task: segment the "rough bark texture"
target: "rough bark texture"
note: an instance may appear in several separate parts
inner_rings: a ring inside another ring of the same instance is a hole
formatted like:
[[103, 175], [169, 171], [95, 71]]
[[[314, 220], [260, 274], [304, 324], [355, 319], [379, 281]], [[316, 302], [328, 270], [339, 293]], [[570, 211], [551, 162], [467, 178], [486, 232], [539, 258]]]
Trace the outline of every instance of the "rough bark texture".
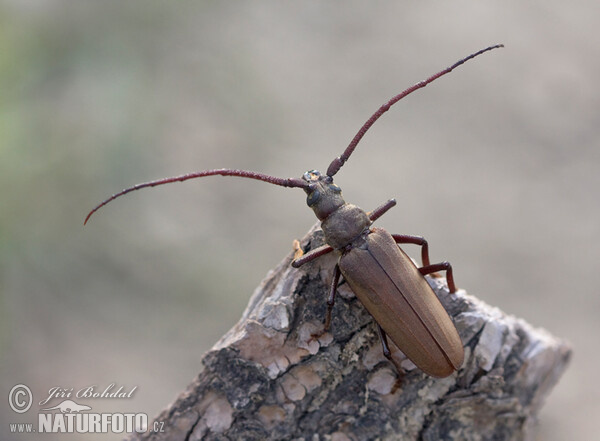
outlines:
[[[374, 321], [344, 283], [339, 288], [331, 329], [317, 341], [310, 336], [321, 329], [326, 309], [326, 299], [336, 257], [332, 253], [297, 269], [290, 267], [291, 255], [271, 271], [256, 290], [240, 320], [203, 358], [204, 369], [172, 405], [155, 419], [164, 422], [164, 433], [144, 433], [134, 438], [148, 440], [400, 440], [533, 440], [536, 415], [545, 398], [566, 368], [570, 355], [570, 346], [540, 329], [535, 329], [522, 320], [509, 316], [460, 290], [449, 295], [444, 278], [430, 278], [430, 283], [455, 322], [465, 348], [465, 362], [458, 373], [444, 379], [435, 379], [419, 371], [393, 346], [394, 355], [407, 372], [400, 388], [392, 392], [397, 377], [393, 366], [383, 357]], [[302, 242], [304, 249], [322, 245], [322, 233], [314, 229]]]

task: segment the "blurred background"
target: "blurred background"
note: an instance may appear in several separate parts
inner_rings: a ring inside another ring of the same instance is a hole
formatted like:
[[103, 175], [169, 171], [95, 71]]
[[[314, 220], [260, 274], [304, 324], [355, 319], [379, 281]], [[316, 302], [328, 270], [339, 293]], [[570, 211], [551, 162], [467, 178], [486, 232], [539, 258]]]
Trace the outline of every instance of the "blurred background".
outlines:
[[[142, 181], [209, 168], [241, 168], [294, 178], [311, 168], [325, 169], [377, 107], [396, 93], [474, 51], [499, 42], [507, 48], [487, 53], [399, 103], [374, 126], [336, 179], [348, 200], [368, 210], [395, 196], [399, 204], [377, 223], [392, 232], [423, 235], [430, 241], [432, 261], [451, 260], [458, 285], [479, 298], [573, 343], [573, 362], [541, 412], [538, 440], [595, 439], [600, 408], [600, 388], [597, 381], [600, 300], [594, 270], [600, 260], [600, 207], [598, 203], [600, 118], [600, 3], [592, 1], [407, 3], [359, 2], [209, 2], [0, 0], [0, 396], [0, 439], [31, 439], [31, 435], [9, 435], [8, 422], [36, 422], [40, 401], [52, 387], [123, 386], [126, 391], [138, 386], [130, 400], [94, 400], [94, 411], [143, 412], [153, 416], [168, 405], [200, 371], [202, 354], [237, 321], [257, 283], [291, 250], [292, 239], [302, 237], [315, 221], [303, 192], [240, 179], [217, 177], [138, 192], [105, 207], [83, 228], [83, 218], [92, 207], [116, 191]], [[18, 416], [7, 407], [8, 392], [18, 382], [30, 386], [35, 400], [30, 412]], [[106, 434], [88, 439], [121, 439]]]

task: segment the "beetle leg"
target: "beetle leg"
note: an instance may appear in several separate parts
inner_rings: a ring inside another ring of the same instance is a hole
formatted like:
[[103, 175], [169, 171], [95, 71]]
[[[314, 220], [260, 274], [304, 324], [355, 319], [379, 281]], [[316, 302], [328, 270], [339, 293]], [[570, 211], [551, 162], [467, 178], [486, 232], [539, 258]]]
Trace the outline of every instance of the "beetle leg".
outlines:
[[374, 210], [368, 213], [367, 214], [372, 223], [373, 222], [387, 212], [388, 210], [396, 205], [396, 200], [394, 199], [390, 199], [385, 203], [378, 207]]
[[422, 268], [419, 269], [423, 275], [429, 274], [433, 277], [440, 277], [434, 272], [446, 270], [449, 290], [452, 293], [456, 292], [456, 289], [453, 278], [452, 267], [447, 261], [440, 264], [431, 265], [429, 255], [429, 249], [427, 240], [420, 236], [396, 234], [392, 234], [392, 236], [396, 242], [396, 243], [401, 244], [407, 243], [414, 244], [421, 246], [421, 250]]
[[422, 266], [426, 267], [430, 265], [428, 241], [426, 239], [420, 236], [407, 235], [399, 234], [391, 234], [396, 243], [401, 244], [409, 243], [418, 245], [422, 247], [421, 250]]
[[297, 241], [294, 241], [294, 247], [295, 251], [294, 258], [291, 265], [295, 268], [297, 268], [311, 261], [316, 258], [333, 251], [332, 247], [328, 245], [324, 245], [314, 249], [305, 254], [304, 255], [298, 243], [296, 248]]
[[336, 264], [334, 271], [329, 294], [327, 301], [327, 311], [323, 329], [318, 333], [312, 334], [311, 337], [318, 339], [327, 332], [329, 328], [331, 323], [332, 313], [335, 301], [335, 297], [337, 292], [337, 288], [341, 274], [341, 272], [338, 265]]
[[382, 346], [383, 351], [383, 355], [393, 364], [397, 372], [398, 376], [396, 381], [390, 393], [394, 393], [400, 386], [405, 373], [401, 367], [392, 356], [389, 347], [386, 334], [382, 327], [377, 323], [378, 332]]
[[458, 290], [455, 285], [452, 268], [451, 264], [446, 261], [445, 262], [429, 265], [419, 268], [420, 273], [423, 275], [427, 275], [437, 271], [446, 271], [446, 275], [449, 291], [450, 293], [454, 293]]
[[327, 305], [328, 307], [325, 320], [324, 327], [324, 331], [326, 331], [330, 328], [332, 313], [335, 301], [335, 297], [337, 292], [337, 288], [341, 274], [340, 267], [336, 264], [333, 276], [329, 294], [327, 301]]

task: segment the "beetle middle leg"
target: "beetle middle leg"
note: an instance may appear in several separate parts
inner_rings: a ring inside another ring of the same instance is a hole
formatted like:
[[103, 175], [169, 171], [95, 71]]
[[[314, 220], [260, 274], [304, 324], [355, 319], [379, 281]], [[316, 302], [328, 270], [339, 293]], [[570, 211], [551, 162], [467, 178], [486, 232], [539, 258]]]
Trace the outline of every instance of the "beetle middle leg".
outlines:
[[421, 258], [423, 267], [430, 266], [429, 249], [428, 243], [426, 239], [420, 236], [409, 235], [397, 234], [392, 234], [393, 238], [397, 244], [407, 244], [405, 243], [415, 244], [421, 246]]
[[452, 268], [451, 264], [446, 261], [440, 263], [428, 265], [418, 269], [422, 275], [427, 275], [439, 271], [446, 271], [446, 275], [449, 291], [451, 293], [455, 293], [457, 290], [454, 280]]
[[435, 272], [440, 271], [446, 271], [449, 292], [454, 293], [457, 289], [454, 282], [452, 267], [449, 262], [444, 262], [436, 264], [431, 264], [429, 257], [429, 249], [427, 240], [420, 236], [405, 235], [399, 234], [391, 234], [397, 244], [403, 244], [407, 243], [414, 244], [421, 246], [422, 267], [418, 270], [424, 275], [433, 275], [435, 278]]

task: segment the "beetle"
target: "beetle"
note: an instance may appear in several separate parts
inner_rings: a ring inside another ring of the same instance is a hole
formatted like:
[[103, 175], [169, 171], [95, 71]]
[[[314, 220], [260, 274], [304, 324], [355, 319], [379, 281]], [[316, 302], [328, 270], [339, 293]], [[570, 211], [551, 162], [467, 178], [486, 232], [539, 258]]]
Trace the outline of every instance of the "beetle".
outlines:
[[[251, 171], [232, 169], [213, 169], [137, 184], [111, 196], [91, 210], [85, 219], [84, 225], [96, 211], [116, 198], [139, 189], [214, 175], [233, 176], [254, 179], [285, 187], [304, 189], [307, 195], [306, 202], [320, 221], [326, 244], [304, 254], [298, 242], [294, 241], [296, 251], [292, 265], [297, 268], [327, 253], [334, 252], [338, 255], [327, 300], [327, 310], [323, 330], [316, 337], [327, 331], [330, 326], [337, 288], [342, 276], [376, 322], [384, 356], [393, 363], [401, 376], [403, 371], [392, 357], [387, 337], [418, 367], [429, 376], [444, 378], [461, 368], [464, 358], [463, 345], [455, 326], [424, 276], [445, 270], [449, 293], [457, 292], [451, 265], [447, 262], [430, 264], [428, 243], [423, 237], [399, 234], [391, 234], [382, 228], [372, 227], [373, 222], [395, 205], [396, 201], [391, 199], [369, 213], [354, 205], [345, 202], [340, 189], [333, 181], [333, 177], [351, 156], [361, 139], [374, 123], [397, 102], [414, 91], [422, 88], [466, 62], [483, 53], [504, 46], [499, 44], [478, 51], [458, 61], [449, 67], [410, 87], [383, 104], [364, 124], [341, 155], [332, 160], [324, 176], [316, 170], [306, 171], [301, 178], [280, 178]], [[418, 268], [399, 246], [407, 243], [420, 245], [422, 266]]]

